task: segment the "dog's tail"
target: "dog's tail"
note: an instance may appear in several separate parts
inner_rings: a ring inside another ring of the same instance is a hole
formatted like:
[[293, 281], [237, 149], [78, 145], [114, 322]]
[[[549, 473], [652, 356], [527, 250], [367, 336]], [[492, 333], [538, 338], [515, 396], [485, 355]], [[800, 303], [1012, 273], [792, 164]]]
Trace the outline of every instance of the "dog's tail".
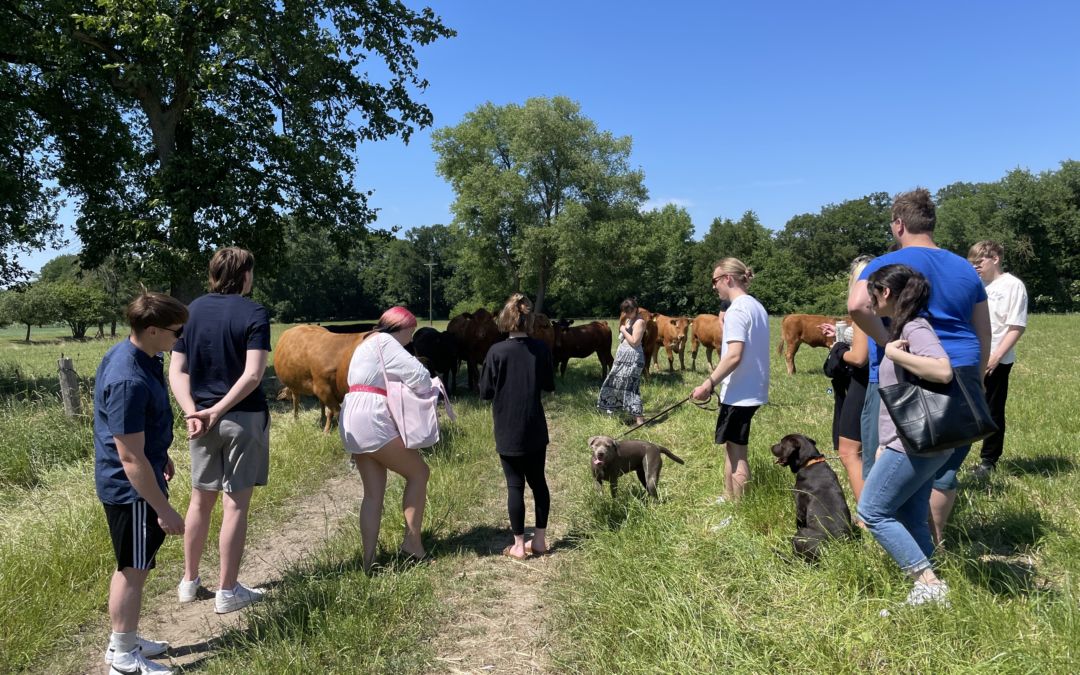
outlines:
[[683, 460], [666, 448], [660, 446], [659, 448], [662, 453], [666, 455], [671, 459], [676, 462], [680, 464], [685, 464], [684, 460]]

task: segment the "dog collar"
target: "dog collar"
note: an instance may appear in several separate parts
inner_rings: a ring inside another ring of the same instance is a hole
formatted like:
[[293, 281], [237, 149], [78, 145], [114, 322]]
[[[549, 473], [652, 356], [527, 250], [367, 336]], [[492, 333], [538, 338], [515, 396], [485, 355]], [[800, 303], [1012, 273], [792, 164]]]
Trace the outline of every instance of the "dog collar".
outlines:
[[800, 471], [812, 465], [827, 461], [825, 456], [814, 458], [806, 463], [799, 469]]

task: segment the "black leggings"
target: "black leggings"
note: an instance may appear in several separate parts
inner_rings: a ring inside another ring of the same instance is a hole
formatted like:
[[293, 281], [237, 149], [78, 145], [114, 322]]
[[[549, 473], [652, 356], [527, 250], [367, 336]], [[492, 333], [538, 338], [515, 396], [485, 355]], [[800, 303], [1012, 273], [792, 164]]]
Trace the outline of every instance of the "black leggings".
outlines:
[[542, 452], [531, 455], [509, 457], [499, 455], [507, 486], [507, 504], [512, 532], [516, 535], [523, 535], [525, 515], [524, 489], [527, 482], [532, 491], [535, 503], [536, 519], [535, 528], [546, 529], [550, 506], [550, 495], [544, 474], [546, 453]]

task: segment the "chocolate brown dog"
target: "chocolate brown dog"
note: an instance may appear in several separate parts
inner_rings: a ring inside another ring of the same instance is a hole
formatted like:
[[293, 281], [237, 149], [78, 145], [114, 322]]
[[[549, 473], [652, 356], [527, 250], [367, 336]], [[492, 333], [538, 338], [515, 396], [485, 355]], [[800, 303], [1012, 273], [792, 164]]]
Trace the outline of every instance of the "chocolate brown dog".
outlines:
[[685, 462], [666, 448], [648, 442], [636, 440], [617, 441], [609, 436], [594, 436], [589, 438], [588, 444], [592, 451], [592, 470], [598, 489], [602, 491], [602, 482], [608, 479], [612, 496], [615, 495], [618, 478], [623, 474], [634, 470], [650, 497], [657, 498], [657, 484], [660, 476], [663, 454], [680, 464]]
[[849, 509], [837, 477], [816, 447], [815, 441], [803, 435], [793, 434], [784, 437], [772, 449], [777, 464], [789, 467], [796, 476], [795, 486], [796, 518], [797, 530], [792, 542], [795, 553], [812, 562], [819, 557], [822, 545], [828, 539], [847, 539], [855, 536]]

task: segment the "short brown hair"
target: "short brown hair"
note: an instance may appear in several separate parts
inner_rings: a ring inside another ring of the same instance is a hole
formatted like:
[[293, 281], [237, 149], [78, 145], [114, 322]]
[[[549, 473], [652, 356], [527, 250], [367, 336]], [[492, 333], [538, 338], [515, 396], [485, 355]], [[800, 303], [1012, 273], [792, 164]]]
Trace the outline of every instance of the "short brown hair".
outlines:
[[139, 334], [150, 326], [166, 328], [173, 324], [183, 324], [187, 322], [189, 314], [186, 306], [171, 296], [161, 293], [145, 291], [135, 297], [128, 305], [126, 309], [126, 317], [129, 325], [134, 333]]
[[535, 316], [533, 312], [533, 305], [529, 298], [520, 293], [514, 293], [509, 297], [498, 315], [496, 323], [499, 330], [506, 333], [519, 331], [531, 334]]
[[973, 263], [986, 258], [996, 258], [1001, 262], [1004, 256], [1004, 247], [1000, 243], [990, 240], [983, 240], [972, 245], [968, 252], [967, 259]]
[[249, 251], [239, 247], [229, 247], [218, 250], [210, 260], [208, 276], [210, 292], [224, 294], [239, 294], [243, 292], [246, 273], [253, 270], [254, 264], [254, 255]]
[[936, 208], [928, 190], [920, 187], [914, 190], [897, 195], [891, 209], [892, 220], [900, 219], [903, 223], [906, 230], [912, 234], [928, 234], [934, 231], [936, 224]]

